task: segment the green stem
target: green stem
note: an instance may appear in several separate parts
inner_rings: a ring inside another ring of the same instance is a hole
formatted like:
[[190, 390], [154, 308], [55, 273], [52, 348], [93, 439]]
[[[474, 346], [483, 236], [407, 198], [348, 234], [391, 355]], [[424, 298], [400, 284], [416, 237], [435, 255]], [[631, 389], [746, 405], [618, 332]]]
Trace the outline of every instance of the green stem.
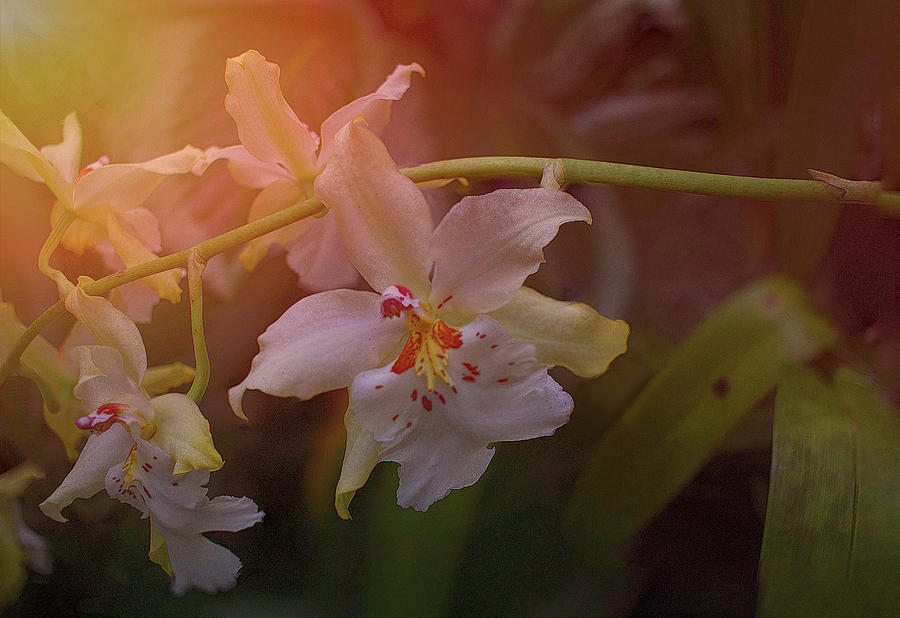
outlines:
[[64, 234], [77, 217], [75, 211], [65, 208], [53, 227], [50, 234], [41, 249], [38, 258], [38, 269], [45, 275], [55, 280], [55, 275], [63, 274], [49, 265], [50, 258], [58, 246]]
[[[782, 179], [738, 176], [575, 159], [558, 159], [535, 157], [474, 157], [433, 162], [400, 170], [415, 182], [454, 178], [481, 179], [512, 177], [540, 179], [545, 168], [556, 160], [561, 165], [567, 184], [591, 184], [595, 183], [648, 188], [767, 201], [792, 200], [832, 202], [840, 202], [833, 187], [817, 180]], [[882, 191], [872, 202], [891, 216], [900, 217], [900, 191]]]
[[[400, 170], [415, 182], [457, 178], [478, 179], [503, 178], [526, 178], [540, 180], [547, 166], [555, 163], [560, 169], [560, 184], [596, 183], [648, 188], [767, 201], [790, 200], [833, 202], [844, 202], [833, 186], [817, 180], [780, 179], [736, 176], [575, 159], [559, 159], [536, 157], [474, 157], [433, 162]], [[85, 292], [96, 295], [123, 284], [171, 269], [185, 266], [190, 251], [196, 250], [199, 259], [206, 260], [228, 249], [307, 217], [325, 213], [325, 208], [319, 200], [312, 198], [198, 244], [192, 248], [132, 267], [121, 273], [110, 275], [85, 286]], [[44, 312], [20, 337], [0, 368], [0, 385], [4, 382], [27, 346], [45, 325], [64, 311], [63, 302], [59, 301]], [[867, 202], [879, 206], [888, 216], [900, 217], [900, 191], [882, 191]]]
[[209, 382], [210, 374], [210, 362], [204, 334], [203, 315], [203, 297], [202, 274], [206, 266], [206, 261], [200, 257], [198, 251], [191, 249], [187, 262], [187, 271], [190, 305], [191, 328], [195, 357], [195, 365], [196, 369], [194, 380], [187, 394], [194, 402], [198, 403], [205, 393]]

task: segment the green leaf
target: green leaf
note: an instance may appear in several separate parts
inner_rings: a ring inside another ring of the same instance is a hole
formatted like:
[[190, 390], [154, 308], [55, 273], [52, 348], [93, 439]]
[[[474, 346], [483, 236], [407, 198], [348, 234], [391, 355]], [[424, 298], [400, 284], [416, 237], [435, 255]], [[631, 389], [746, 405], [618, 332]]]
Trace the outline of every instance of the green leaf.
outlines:
[[900, 423], [896, 410], [890, 411], [863, 377], [843, 367], [836, 373], [833, 385], [827, 385], [809, 371], [792, 372], [782, 382], [776, 399], [772, 468], [760, 568], [759, 615], [897, 615], [900, 611], [900, 515]]
[[737, 421], [774, 387], [785, 366], [807, 360], [832, 342], [836, 335], [828, 323], [815, 311], [806, 293], [785, 277], [773, 276], [757, 281], [733, 296], [709, 316], [675, 352], [593, 450], [587, 467], [577, 482], [569, 505], [568, 530], [584, 555], [599, 558], [644, 526], [693, 478]]
[[378, 503], [372, 516], [368, 570], [365, 582], [367, 616], [440, 616], [448, 613], [459, 555], [474, 517], [481, 492], [479, 485], [453, 491], [445, 498], [432, 505], [426, 514], [396, 506], [396, 475], [392, 466], [383, 466], [376, 471], [378, 478]]

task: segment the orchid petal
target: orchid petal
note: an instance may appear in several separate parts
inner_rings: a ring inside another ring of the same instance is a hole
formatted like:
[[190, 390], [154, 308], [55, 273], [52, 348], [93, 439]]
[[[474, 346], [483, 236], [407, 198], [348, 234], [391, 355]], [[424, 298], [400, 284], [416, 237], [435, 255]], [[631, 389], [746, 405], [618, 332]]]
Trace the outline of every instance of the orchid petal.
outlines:
[[216, 470], [222, 467], [224, 462], [214, 446], [208, 422], [195, 402], [185, 395], [178, 393], [170, 393], [153, 398], [150, 402], [153, 413], [153, 423], [157, 429], [149, 439], [161, 448], [174, 460], [174, 474], [180, 474], [194, 470]]
[[91, 434], [75, 465], [57, 489], [44, 501], [39, 505], [44, 514], [57, 521], [64, 522], [68, 520], [61, 515], [61, 510], [78, 498], [89, 498], [104, 487], [107, 473], [111, 467], [120, 465], [126, 458], [134, 443], [128, 431], [121, 424], [117, 423], [104, 432]]
[[355, 415], [351, 402], [348, 406], [344, 419], [347, 436], [345, 451], [341, 472], [335, 491], [335, 507], [338, 514], [342, 519], [350, 519], [349, 505], [355, 494], [367, 481], [375, 465], [381, 461], [382, 445], [375, 440], [372, 434], [361, 425]]
[[[128, 268], [157, 259], [157, 255], [150, 250], [138, 239], [124, 229], [119, 223], [115, 215], [110, 213], [106, 222], [107, 234], [116, 252]], [[181, 294], [180, 281], [183, 275], [182, 269], [176, 268], [139, 279], [141, 283], [149, 287], [162, 298], [176, 304], [180, 301]]]
[[161, 251], [162, 248], [159, 221], [157, 217], [153, 212], [146, 208], [141, 207], [137, 207], [132, 209], [116, 213], [115, 215], [117, 220], [130, 234], [136, 238], [147, 248], [153, 252]]
[[238, 416], [245, 418], [240, 404], [246, 389], [257, 389], [278, 396], [294, 396], [307, 399], [323, 392], [348, 386], [357, 373], [386, 362], [391, 353], [396, 353], [407, 327], [403, 320], [382, 318], [380, 312], [380, 296], [374, 293], [352, 290], [332, 290], [303, 298], [292, 306], [259, 337], [260, 352], [254, 357], [250, 372], [243, 382], [229, 390], [228, 396], [233, 409]]
[[141, 383], [147, 365], [146, 351], [140, 333], [134, 323], [123, 313], [102, 297], [87, 295], [81, 288], [77, 286], [65, 296], [65, 306], [91, 333], [99, 344], [109, 346], [118, 350], [122, 357], [127, 375], [137, 384]]
[[242, 564], [239, 558], [232, 552], [226, 548], [209, 540], [201, 534], [184, 535], [168, 530], [163, 526], [156, 524], [155, 528], [166, 540], [166, 546], [174, 574], [174, 580], [171, 586], [172, 594], [182, 595], [192, 588], [196, 588], [210, 594], [227, 590], [234, 586]]
[[107, 204], [115, 211], [127, 210], [139, 206], [165, 178], [171, 175], [188, 173], [204, 156], [202, 151], [192, 146], [187, 146], [180, 150], [142, 163], [105, 165], [89, 172], [75, 183], [75, 208], [79, 210], [98, 204]]
[[195, 369], [180, 362], [150, 367], [146, 370], [141, 386], [149, 395], [153, 396], [166, 393], [170, 390], [189, 383], [194, 379], [195, 373]]
[[390, 365], [362, 373], [352, 382], [351, 393], [360, 423], [385, 448], [380, 459], [400, 462], [400, 486], [398, 490], [398, 504], [424, 510], [451, 490], [473, 484], [485, 470], [493, 454], [488, 445], [494, 442], [527, 439], [551, 434], [568, 420], [574, 402], [547, 373], [545, 367], [537, 362], [533, 346], [513, 339], [493, 318], [482, 315], [462, 329], [462, 347], [449, 349], [447, 371], [454, 387], [439, 382], [429, 391], [421, 377], [410, 371], [397, 374]]
[[302, 123], [285, 100], [279, 82], [280, 69], [278, 65], [267, 61], [258, 51], [250, 50], [226, 61], [225, 79], [229, 92], [225, 99], [225, 108], [235, 121], [241, 142], [252, 155], [266, 162], [283, 164], [298, 179], [314, 176], [316, 165], [317, 140], [306, 125]]
[[466, 197], [450, 210], [435, 231], [432, 245], [435, 267], [431, 295], [433, 305], [441, 305], [449, 320], [464, 321], [477, 314], [489, 312], [509, 302], [528, 276], [536, 271], [543, 260], [542, 248], [556, 236], [559, 226], [567, 221], [591, 221], [590, 212], [568, 193], [539, 188], [498, 190], [485, 195]]
[[315, 181], [315, 193], [331, 211], [341, 229], [350, 260], [373, 288], [378, 292], [394, 284], [404, 285], [420, 298], [427, 297], [431, 264], [430, 240], [433, 228], [429, 208], [424, 196], [414, 183], [399, 171], [382, 142], [374, 134], [358, 124], [348, 124], [335, 136], [334, 153], [329, 164]]
[[81, 168], [82, 140], [82, 131], [74, 111], [66, 116], [63, 126], [63, 140], [60, 144], [43, 146], [40, 151], [61, 174], [67, 182], [72, 183]]
[[[286, 207], [304, 200], [304, 195], [297, 185], [285, 180], [278, 180], [261, 191], [254, 201], [249, 212], [248, 221], [251, 222], [279, 211]], [[250, 241], [240, 254], [240, 261], [246, 270], [252, 271], [274, 243], [286, 245], [302, 234], [304, 229], [311, 225], [309, 220], [298, 221]]]
[[412, 72], [424, 76], [426, 71], [417, 63], [406, 65], [398, 65], [375, 92], [355, 100], [331, 114], [323, 123], [321, 129], [322, 143], [318, 161], [318, 169], [322, 170], [332, 154], [333, 144], [335, 135], [344, 125], [361, 117], [371, 131], [380, 134], [390, 120], [391, 104], [401, 99], [410, 86]]
[[90, 412], [123, 395], [134, 395], [141, 394], [134, 380], [126, 374], [121, 353], [114, 347], [91, 345], [75, 347], [72, 351], [72, 355], [79, 365], [79, 378], [73, 390], [76, 397], [81, 401], [83, 410]]
[[312, 221], [304, 234], [297, 238], [288, 246], [285, 260], [287, 264], [298, 276], [300, 285], [307, 291], [316, 292], [339, 288], [350, 288], [358, 286], [361, 282], [360, 274], [350, 262], [345, 249], [337, 219], [333, 216], [328, 216]]
[[285, 180], [296, 184], [296, 179], [281, 165], [261, 160], [254, 156], [242, 145], [237, 145], [224, 148], [210, 147], [205, 152], [206, 158], [205, 167], [219, 159], [226, 159], [228, 163], [228, 168], [234, 180], [238, 185], [250, 188], [262, 189], [279, 180]]
[[10, 120], [4, 113], [0, 110], [0, 161], [18, 174], [36, 182], [44, 182], [57, 198], [67, 206], [72, 208], [72, 186], [46, 156], [33, 145]]
[[169, 564], [176, 577], [171, 588], [177, 594], [182, 594], [193, 586], [210, 593], [223, 590], [234, 585], [241, 562], [233, 553], [203, 537], [202, 533], [208, 531], [239, 531], [262, 521], [263, 515], [251, 499], [220, 496], [209, 501], [205, 486], [209, 479], [209, 471], [203, 470], [173, 477], [173, 460], [159, 447], [138, 437], [135, 441], [137, 446], [137, 459], [134, 465], [134, 476], [131, 484], [126, 484], [121, 470], [111, 469], [106, 477], [107, 492], [113, 497], [148, 514], [151, 521], [151, 554], [158, 563], [163, 564], [160, 536], [164, 538]]
[[613, 359], [625, 352], [630, 329], [627, 323], [621, 320], [611, 320], [602, 316], [589, 306], [581, 303], [559, 301], [545, 296], [528, 287], [521, 287], [511, 301], [490, 314], [515, 338], [532, 344], [536, 347], [538, 362], [552, 366], [559, 365], [565, 367], [577, 375], [586, 378], [597, 377], [606, 371]]
[[160, 301], [160, 296], [152, 289], [139, 280], [118, 286], [110, 291], [109, 298], [110, 302], [122, 311], [130, 318], [137, 323], [151, 323], [153, 309]]
[[[107, 204], [96, 207], [83, 209], [77, 218], [71, 222], [62, 237], [60, 243], [63, 247], [81, 256], [86, 249], [95, 246], [106, 240], [105, 225], [105, 219], [109, 210]], [[52, 208], [50, 215], [50, 226], [55, 226], [59, 218], [67, 209], [62, 202], [57, 201]]]

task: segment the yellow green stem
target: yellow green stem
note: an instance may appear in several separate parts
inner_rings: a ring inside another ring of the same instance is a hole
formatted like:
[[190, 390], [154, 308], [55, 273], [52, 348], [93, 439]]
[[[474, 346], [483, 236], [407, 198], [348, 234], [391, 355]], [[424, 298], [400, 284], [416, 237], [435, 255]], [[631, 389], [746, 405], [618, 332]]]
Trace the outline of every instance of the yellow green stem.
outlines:
[[[433, 162], [400, 170], [415, 182], [458, 178], [475, 179], [506, 178], [526, 178], [540, 180], [546, 168], [553, 164], [557, 182], [561, 185], [594, 183], [648, 188], [767, 201], [791, 200], [852, 203], [858, 203], [843, 184], [818, 180], [781, 179], [737, 176], [565, 158], [560, 159], [537, 157], [474, 157]], [[195, 251], [198, 259], [205, 261], [226, 250], [307, 217], [323, 213], [326, 209], [318, 199], [312, 198], [198, 244], [194, 247], [130, 268], [120, 273], [107, 276], [84, 287], [86, 293], [100, 294], [120, 285], [174, 268], [184, 267], [191, 252]], [[29, 326], [11, 350], [0, 369], [0, 385], [17, 365], [20, 355], [43, 327], [64, 311], [63, 302], [59, 301], [48, 309]], [[900, 192], [874, 190], [862, 201], [878, 206], [887, 216], [900, 217]], [[55, 245], [51, 247], [52, 233], [45, 246], [47, 264]], [[59, 229], [60, 238], [68, 224], [57, 223], [54, 233]]]
[[200, 257], [199, 252], [195, 250], [190, 250], [187, 262], [187, 271], [190, 305], [191, 328], [195, 357], [195, 365], [196, 369], [194, 380], [187, 394], [192, 400], [198, 403], [205, 393], [209, 382], [210, 374], [210, 362], [204, 333], [203, 316], [203, 297], [202, 274], [206, 266], [206, 260]]
[[50, 258], [58, 246], [63, 236], [69, 227], [75, 220], [77, 216], [74, 210], [66, 208], [53, 227], [50, 234], [41, 249], [38, 258], [38, 267], [41, 273], [54, 280], [62, 273], [49, 265]]
[[[823, 181], [738, 176], [575, 159], [558, 159], [535, 157], [473, 157], [433, 162], [401, 170], [415, 182], [455, 178], [482, 179], [518, 177], [539, 180], [547, 166], [555, 162], [561, 167], [566, 184], [607, 184], [751, 199], [763, 201], [791, 200], [854, 203], [842, 198], [834, 187]], [[900, 191], [881, 191], [866, 202], [876, 205], [891, 217], [900, 217]]]

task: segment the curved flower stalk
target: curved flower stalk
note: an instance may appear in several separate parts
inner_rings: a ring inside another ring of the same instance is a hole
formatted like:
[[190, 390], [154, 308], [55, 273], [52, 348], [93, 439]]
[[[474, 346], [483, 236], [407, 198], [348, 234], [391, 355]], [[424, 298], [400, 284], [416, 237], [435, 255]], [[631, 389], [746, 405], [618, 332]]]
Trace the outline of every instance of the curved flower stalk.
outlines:
[[203, 531], [238, 531], [258, 523], [263, 516], [251, 499], [220, 496], [210, 500], [205, 495], [210, 472], [219, 469], [224, 463], [213, 445], [208, 423], [193, 400], [182, 394], [172, 393], [151, 398], [142, 387], [147, 365], [146, 353], [136, 325], [104, 298], [88, 296], [77, 286], [65, 295], [66, 306], [101, 344], [76, 347], [72, 354], [79, 360], [80, 376], [74, 392], [89, 413], [76, 421], [79, 428], [91, 432], [76, 464], [57, 489], [40, 506], [44, 514], [58, 521], [67, 521], [60, 511], [77, 498], [88, 498], [104, 487], [110, 496], [139, 510], [151, 523], [150, 558], [175, 577], [171, 589], [179, 595], [193, 586], [210, 593], [233, 587], [241, 562], [231, 551], [204, 538]]
[[571, 221], [591, 221], [589, 212], [569, 194], [548, 189], [502, 190], [461, 200], [434, 229], [424, 195], [395, 165], [378, 137], [354, 122], [337, 133], [332, 160], [316, 180], [315, 192], [329, 208], [344, 236], [350, 259], [376, 292], [333, 290], [306, 297], [287, 310], [259, 339], [260, 349], [245, 380], [228, 392], [233, 409], [242, 417], [241, 400], [246, 389], [258, 389], [274, 395], [309, 398], [328, 390], [349, 386], [351, 403], [345, 417], [348, 439], [342, 473], [336, 492], [336, 511], [346, 519], [350, 500], [379, 461], [399, 461], [398, 505], [423, 510], [454, 489], [471, 485], [482, 475], [493, 455], [492, 443], [549, 435], [568, 420], [574, 402], [547, 373], [548, 366], [561, 365], [586, 378], [602, 374], [614, 358], [625, 351], [629, 328], [625, 322], [608, 320], [585, 305], [555, 301], [521, 285], [540, 266], [543, 248], [556, 234], [560, 224]]
[[[204, 152], [192, 146], [142, 163], [114, 164], [105, 156], [83, 168], [81, 164], [82, 134], [75, 112], [69, 114], [63, 123], [63, 142], [37, 149], [4, 114], [0, 111], [0, 159], [14, 171], [32, 180], [45, 183], [58, 200], [51, 213], [51, 222], [54, 226], [67, 213], [73, 213], [74, 219], [59, 239], [60, 244], [78, 254], [91, 247], [103, 247], [107, 240], [126, 268], [154, 259], [161, 248], [159, 225], [154, 213], [140, 206], [167, 176], [195, 171], [200, 172]], [[180, 299], [181, 290], [179, 284], [182, 274], [178, 268], [145, 278], [142, 282], [160, 297], [175, 303]]]
[[[313, 180], [331, 157], [335, 133], [345, 124], [357, 118], [364, 118], [371, 129], [379, 133], [389, 122], [391, 104], [401, 98], [409, 87], [412, 73], [425, 74], [419, 64], [399, 65], [376, 91], [346, 105], [329, 116], [321, 125], [321, 139], [299, 119], [284, 98], [279, 81], [280, 68], [255, 50], [250, 50], [226, 61], [225, 80], [229, 90], [224, 106], [236, 123], [241, 145], [224, 148], [213, 147], [207, 150], [207, 162], [225, 157], [236, 182], [243, 186], [262, 189], [250, 209], [249, 221], [255, 220], [313, 196]], [[287, 262], [308, 289], [322, 290], [356, 282], [359, 276], [346, 259], [336, 224], [332, 218], [298, 223], [249, 242], [239, 258], [247, 270], [253, 270], [275, 242], [287, 247]]]
[[17, 598], [26, 580], [25, 566], [38, 573], [46, 575], [52, 571], [52, 557], [49, 552], [46, 541], [27, 526], [23, 518], [19, 501], [28, 485], [34, 480], [44, 478], [43, 474], [34, 464], [24, 463], [0, 475], [0, 572], [3, 576], [0, 580], [0, 611]]

